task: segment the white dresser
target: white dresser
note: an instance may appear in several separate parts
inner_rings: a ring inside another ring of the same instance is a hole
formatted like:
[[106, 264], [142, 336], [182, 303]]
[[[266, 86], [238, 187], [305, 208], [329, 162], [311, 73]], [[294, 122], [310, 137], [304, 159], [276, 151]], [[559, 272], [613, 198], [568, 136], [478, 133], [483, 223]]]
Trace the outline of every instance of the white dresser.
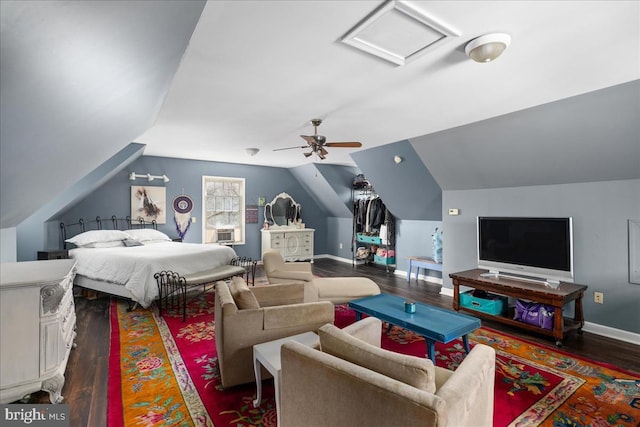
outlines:
[[262, 229], [262, 253], [269, 249], [278, 249], [285, 261], [294, 261], [309, 260], [313, 261], [314, 251], [314, 229], [303, 228], [276, 227], [278, 228]]
[[0, 403], [7, 403], [21, 399], [33, 392], [43, 390], [49, 392], [51, 403], [60, 403], [63, 398], [61, 393], [65, 381], [64, 375], [70, 351], [74, 344], [76, 318], [72, 287], [75, 274], [75, 261], [70, 259], [4, 263], [0, 267]]

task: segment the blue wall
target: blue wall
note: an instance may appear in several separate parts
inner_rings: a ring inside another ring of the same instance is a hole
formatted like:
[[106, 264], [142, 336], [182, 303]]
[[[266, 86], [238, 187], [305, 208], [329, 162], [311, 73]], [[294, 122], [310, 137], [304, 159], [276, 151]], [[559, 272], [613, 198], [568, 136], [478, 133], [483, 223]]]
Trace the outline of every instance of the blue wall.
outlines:
[[[184, 239], [185, 242], [202, 243], [202, 209], [201, 184], [203, 175], [245, 178], [246, 205], [258, 205], [258, 197], [264, 197], [268, 203], [279, 193], [286, 192], [302, 205], [302, 216], [307, 228], [315, 228], [315, 253], [320, 254], [327, 252], [326, 239], [327, 223], [326, 216], [322, 210], [303, 188], [288, 169], [215, 162], [147, 156], [142, 156], [79, 202], [64, 211], [48, 226], [57, 232], [58, 222], [77, 222], [78, 218], [92, 219], [98, 216], [108, 218], [112, 215], [124, 217], [130, 214], [130, 186], [135, 185], [165, 186], [167, 202], [167, 223], [157, 227], [171, 237], [177, 236], [174, 223], [171, 202], [177, 195], [184, 194], [188, 195], [195, 201], [192, 216], [196, 217], [197, 222], [190, 227]], [[239, 255], [257, 259], [261, 258], [261, 230], [264, 217], [263, 207], [259, 207], [259, 223], [246, 225], [246, 244], [233, 247]], [[166, 184], [156, 180], [150, 183], [143, 179], [131, 181], [127, 178], [130, 172], [157, 175], [166, 174], [171, 180]], [[50, 242], [48, 247], [58, 247], [58, 242]]]
[[[406, 140], [352, 153], [351, 156], [375, 189], [387, 207], [396, 218], [411, 220], [425, 220], [438, 221], [442, 220], [442, 190], [415, 151], [410, 142]], [[397, 164], [393, 161], [396, 155], [402, 157], [402, 162]]]

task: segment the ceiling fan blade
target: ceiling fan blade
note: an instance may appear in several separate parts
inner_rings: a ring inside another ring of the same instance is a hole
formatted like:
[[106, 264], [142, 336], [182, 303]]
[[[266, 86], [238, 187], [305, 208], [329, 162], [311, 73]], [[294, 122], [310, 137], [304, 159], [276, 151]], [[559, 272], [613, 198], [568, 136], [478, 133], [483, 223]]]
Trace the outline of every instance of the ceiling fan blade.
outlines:
[[308, 145], [313, 147], [313, 146], [317, 144], [316, 139], [315, 141], [314, 136], [304, 135], [300, 135], [306, 142], [307, 140]]
[[325, 156], [328, 155], [328, 151], [323, 148], [325, 147], [320, 146], [318, 152], [321, 158], [323, 159], [325, 158], [321, 156]]
[[304, 156], [308, 158], [309, 157], [313, 154], [313, 152], [309, 152], [307, 153], [303, 153]]
[[296, 146], [292, 147], [282, 148], [273, 149], [273, 151], [279, 151], [292, 149], [307, 148], [307, 146]]
[[362, 146], [362, 143], [358, 142], [331, 142], [323, 144], [326, 147], [333, 147], [352, 148], [358, 148]]

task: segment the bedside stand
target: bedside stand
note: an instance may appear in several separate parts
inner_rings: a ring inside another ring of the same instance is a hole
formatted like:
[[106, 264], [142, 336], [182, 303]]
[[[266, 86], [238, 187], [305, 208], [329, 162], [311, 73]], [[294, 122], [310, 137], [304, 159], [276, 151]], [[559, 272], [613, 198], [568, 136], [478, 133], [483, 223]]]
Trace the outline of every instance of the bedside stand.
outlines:
[[56, 250], [38, 251], [37, 254], [37, 260], [44, 260], [63, 259], [67, 259], [68, 257], [68, 250], [64, 249], [60, 250]]

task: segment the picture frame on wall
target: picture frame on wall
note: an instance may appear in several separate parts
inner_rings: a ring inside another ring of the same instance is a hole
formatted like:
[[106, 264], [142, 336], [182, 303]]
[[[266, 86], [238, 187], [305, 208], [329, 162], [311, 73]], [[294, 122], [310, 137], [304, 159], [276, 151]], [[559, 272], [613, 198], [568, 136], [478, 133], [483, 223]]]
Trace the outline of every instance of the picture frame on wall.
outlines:
[[156, 221], [157, 224], [166, 224], [166, 188], [153, 186], [131, 186], [131, 218], [134, 222], [141, 219], [147, 222]]

